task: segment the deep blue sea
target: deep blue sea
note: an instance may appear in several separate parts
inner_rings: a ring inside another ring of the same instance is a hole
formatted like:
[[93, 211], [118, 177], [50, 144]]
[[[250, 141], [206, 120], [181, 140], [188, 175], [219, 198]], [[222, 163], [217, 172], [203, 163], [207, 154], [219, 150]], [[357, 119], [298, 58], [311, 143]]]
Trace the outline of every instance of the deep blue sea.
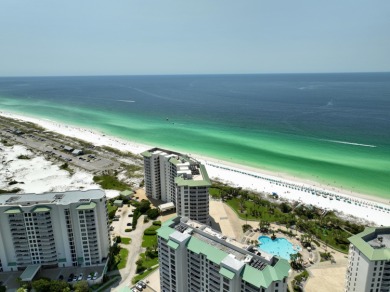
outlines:
[[0, 78], [0, 111], [9, 111], [99, 130], [108, 134], [139, 142], [208, 156], [273, 171], [281, 172], [368, 194], [390, 198], [390, 73], [356, 73], [352, 74], [297, 74], [219, 75], [149, 76], [75, 77], [36, 77]]

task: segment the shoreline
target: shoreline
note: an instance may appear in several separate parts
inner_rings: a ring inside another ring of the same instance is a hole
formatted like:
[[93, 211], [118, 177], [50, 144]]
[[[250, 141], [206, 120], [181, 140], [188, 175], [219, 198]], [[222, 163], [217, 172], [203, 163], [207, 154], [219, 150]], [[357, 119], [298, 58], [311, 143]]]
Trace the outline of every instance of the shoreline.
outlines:
[[[194, 154], [187, 154], [201, 161], [205, 164], [210, 177], [234, 185], [260, 192], [277, 193], [279, 197], [293, 201], [300, 201], [303, 203], [316, 205], [324, 209], [334, 210], [350, 214], [357, 217], [370, 221], [381, 215], [390, 213], [390, 207], [389, 200], [384, 198], [355, 192], [350, 190], [344, 190], [329, 186], [313, 181], [295, 177], [282, 172], [274, 172], [245, 165], [238, 164], [206, 156]], [[128, 151], [137, 154], [157, 146], [152, 146], [107, 135], [98, 131], [84, 128], [77, 126], [71, 126], [50, 120], [33, 117], [15, 113], [0, 111], [0, 115], [9, 118], [34, 123], [48, 130], [67, 136], [72, 137], [92, 143], [97, 146], [108, 146], [123, 151]], [[352, 203], [327, 198], [309, 193], [308, 189], [321, 193], [328, 193], [329, 197], [337, 198], [339, 195], [341, 199], [347, 198]], [[390, 225], [390, 215], [388, 220], [380, 220], [381, 224], [384, 223]], [[380, 212], [379, 214], [371, 213], [372, 210]], [[296, 189], [291, 187], [296, 185]]]

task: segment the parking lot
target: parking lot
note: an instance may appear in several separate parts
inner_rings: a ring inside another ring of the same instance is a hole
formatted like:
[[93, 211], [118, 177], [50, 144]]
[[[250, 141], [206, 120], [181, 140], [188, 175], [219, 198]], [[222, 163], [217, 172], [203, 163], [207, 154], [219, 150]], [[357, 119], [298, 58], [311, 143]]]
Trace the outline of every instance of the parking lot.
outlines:
[[[87, 267], [72, 267], [60, 268], [46, 269], [42, 269], [35, 275], [34, 279], [44, 278], [48, 278], [52, 280], [60, 280], [67, 281], [71, 284], [83, 280], [87, 280], [89, 274], [97, 273], [96, 282], [101, 276], [104, 269], [104, 264], [99, 266]], [[18, 279], [23, 272], [22, 271], [18, 272], [4, 272], [0, 273], [0, 279], [7, 288], [7, 291], [16, 291], [20, 286]], [[68, 281], [68, 279], [71, 274], [73, 274], [73, 279], [77, 274], [77, 280]], [[94, 280], [88, 280], [89, 285], [94, 285]], [[80, 273], [82, 276], [80, 280], [79, 279]]]
[[119, 168], [120, 164], [116, 161], [109, 159], [97, 154], [93, 152], [94, 146], [92, 146], [88, 149], [83, 149], [86, 154], [78, 155], [73, 155], [70, 151], [66, 151], [65, 148], [68, 147], [65, 142], [61, 143], [51, 140], [43, 134], [37, 134], [33, 133], [16, 135], [11, 129], [4, 129], [0, 132], [3, 137], [13, 140], [19, 144], [23, 144], [28, 148], [37, 150], [45, 154], [48, 159], [55, 160], [62, 160], [62, 161], [90, 171], [100, 171]]
[[132, 206], [128, 207], [127, 205], [123, 205], [123, 206], [118, 208], [115, 215], [117, 219], [117, 220], [112, 221], [111, 226], [111, 232], [112, 236], [123, 236], [127, 237], [131, 234], [129, 232], [125, 232], [125, 229], [132, 229], [132, 223], [133, 219], [132, 215], [135, 208], [135, 207]]

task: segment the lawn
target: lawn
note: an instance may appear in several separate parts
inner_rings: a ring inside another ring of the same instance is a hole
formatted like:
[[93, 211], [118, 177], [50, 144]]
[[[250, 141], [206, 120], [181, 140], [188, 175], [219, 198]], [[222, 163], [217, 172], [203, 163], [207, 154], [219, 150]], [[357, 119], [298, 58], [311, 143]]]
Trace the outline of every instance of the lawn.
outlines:
[[121, 243], [124, 244], [130, 244], [131, 242], [131, 238], [123, 237], [121, 237]]
[[139, 274], [132, 279], [132, 283], [134, 284], [143, 279], [153, 272], [157, 269], [159, 268], [157, 267], [154, 268], [149, 270], [147, 270], [144, 272], [140, 274]]
[[127, 262], [128, 254], [128, 250], [122, 247], [119, 253], [116, 257], [117, 267], [118, 270], [125, 268]]
[[212, 197], [216, 198], [220, 198], [220, 193], [221, 193], [220, 189], [216, 188], [209, 188], [209, 193]]
[[[143, 238], [142, 247], [153, 247], [157, 245], [157, 235], [144, 235]], [[156, 230], [160, 228], [160, 226], [153, 225], [146, 230]]]
[[158, 257], [152, 258], [154, 259], [148, 258], [146, 257], [145, 253], [141, 253], [143, 254], [140, 254], [140, 257], [143, 261], [143, 266], [147, 268], [149, 268], [157, 264], [158, 264]]

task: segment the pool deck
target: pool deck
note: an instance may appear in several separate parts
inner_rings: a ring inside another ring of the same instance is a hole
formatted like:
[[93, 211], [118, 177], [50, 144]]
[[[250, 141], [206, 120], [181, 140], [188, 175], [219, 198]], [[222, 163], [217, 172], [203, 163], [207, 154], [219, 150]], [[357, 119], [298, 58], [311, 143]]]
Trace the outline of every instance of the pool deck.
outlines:
[[[270, 228], [274, 230], [280, 229], [286, 231], [293, 231], [295, 235], [291, 237], [280, 232], [275, 232], [276, 237], [282, 237], [287, 239], [294, 245], [298, 245], [303, 249], [299, 252], [302, 255], [303, 263], [307, 268], [310, 275], [304, 286], [305, 291], [310, 292], [344, 291], [345, 276], [348, 260], [347, 255], [334, 250], [321, 244], [321, 246], [312, 251], [302, 248], [301, 242], [297, 239], [303, 234], [298, 231], [288, 229], [284, 226], [276, 224], [271, 224]], [[210, 199], [210, 214], [219, 226], [222, 233], [234, 238], [238, 241], [245, 243], [257, 242], [258, 237], [262, 235], [271, 236], [272, 234], [263, 234], [257, 231], [252, 231], [259, 228], [259, 223], [255, 221], [248, 221], [240, 219], [234, 211], [230, 207], [219, 200], [214, 200]], [[324, 252], [326, 251], [332, 253], [333, 261], [320, 262], [319, 252]], [[243, 233], [242, 228], [243, 224], [248, 224], [252, 226], [253, 230]], [[292, 280], [299, 272], [292, 271], [288, 280]], [[323, 283], [326, 278], [326, 284]], [[308, 260], [311, 259], [312, 263]]]
[[[303, 257], [303, 263], [306, 264], [310, 276], [304, 287], [305, 291], [312, 292], [343, 291], [347, 264], [347, 260], [346, 255], [333, 250], [328, 247], [327, 251], [331, 253], [334, 259], [333, 264], [329, 261], [324, 262], [320, 262], [319, 252], [326, 251], [324, 245], [315, 249], [317, 250], [309, 251], [303, 248], [300, 252]], [[210, 198], [210, 215], [212, 218], [212, 227], [220, 231], [225, 235], [243, 243], [250, 243], [257, 242], [258, 237], [262, 235], [272, 236], [272, 234], [263, 234], [259, 232], [253, 231], [259, 227], [259, 223], [255, 221], [248, 221], [240, 219], [234, 211], [220, 200], [214, 200]], [[275, 236], [285, 238], [294, 245], [298, 245], [302, 248], [300, 241], [296, 239], [303, 235], [294, 229], [293, 233], [298, 235], [292, 237], [279, 232], [275, 232]], [[157, 270], [146, 278], [150, 283], [154, 283], [153, 287], [156, 291], [160, 291], [158, 282], [159, 278], [159, 270]], [[244, 234], [241, 227], [246, 223], [252, 226], [252, 231], [248, 231]], [[283, 225], [271, 224], [270, 228], [274, 230], [280, 229], [288, 231]], [[161, 220], [165, 221], [177, 215], [175, 214], [171, 214], [162, 216]], [[288, 277], [291, 281], [298, 273], [293, 270]], [[311, 255], [313, 264], [308, 261]]]

